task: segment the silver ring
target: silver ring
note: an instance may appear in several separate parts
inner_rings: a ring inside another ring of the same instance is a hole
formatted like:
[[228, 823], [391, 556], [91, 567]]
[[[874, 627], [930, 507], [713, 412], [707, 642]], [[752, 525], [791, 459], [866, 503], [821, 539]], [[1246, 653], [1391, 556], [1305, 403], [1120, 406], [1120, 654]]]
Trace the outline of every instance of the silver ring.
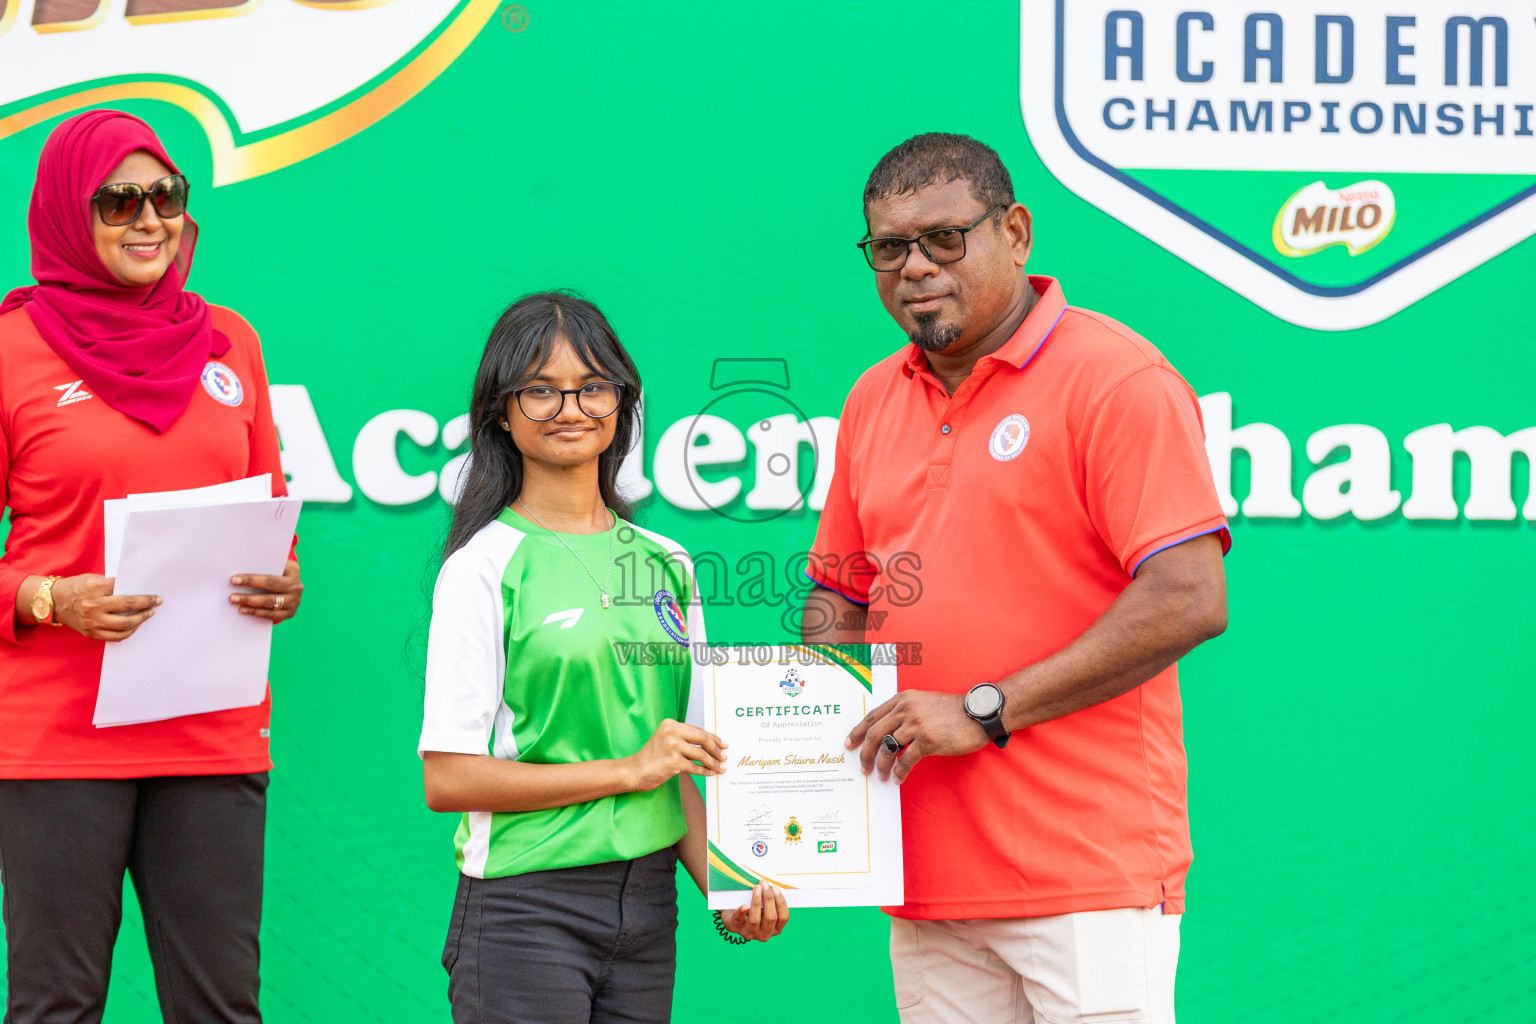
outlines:
[[890, 754], [895, 755], [899, 753], [902, 745], [898, 742], [892, 734], [886, 734], [881, 741], [883, 748]]

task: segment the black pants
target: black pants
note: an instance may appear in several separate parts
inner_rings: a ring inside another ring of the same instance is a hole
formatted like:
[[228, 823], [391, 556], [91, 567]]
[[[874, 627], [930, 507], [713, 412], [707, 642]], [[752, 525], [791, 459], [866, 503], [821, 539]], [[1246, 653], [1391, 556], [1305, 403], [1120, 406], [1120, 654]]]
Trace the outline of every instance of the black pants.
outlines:
[[454, 1024], [660, 1024], [670, 1021], [675, 970], [677, 914], [674, 849], [668, 848], [637, 859], [488, 879], [461, 877], [442, 961], [450, 976], [449, 991]]
[[130, 873], [141, 905], [162, 1015], [169, 1024], [259, 1024], [258, 969], [267, 773], [118, 780], [0, 780], [0, 878], [7, 949], [8, 1005], [3, 1024], [96, 1024], [104, 1013], [114, 941], [121, 921], [123, 876]]

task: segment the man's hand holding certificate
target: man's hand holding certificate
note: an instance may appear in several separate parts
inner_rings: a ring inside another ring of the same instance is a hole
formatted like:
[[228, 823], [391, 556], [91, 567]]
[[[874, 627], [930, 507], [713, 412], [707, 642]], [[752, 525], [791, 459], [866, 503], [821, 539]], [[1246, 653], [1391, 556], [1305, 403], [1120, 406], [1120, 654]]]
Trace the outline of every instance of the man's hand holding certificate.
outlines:
[[896, 694], [895, 664], [870, 664], [867, 647], [757, 646], [715, 648], [704, 693], [705, 728], [730, 744], [730, 770], [705, 780], [709, 830], [709, 907], [733, 910], [760, 880], [782, 889], [790, 906], [898, 905], [903, 903], [900, 810], [896, 785], [862, 772], [857, 752], [846, 749], [845, 739], [870, 711]]

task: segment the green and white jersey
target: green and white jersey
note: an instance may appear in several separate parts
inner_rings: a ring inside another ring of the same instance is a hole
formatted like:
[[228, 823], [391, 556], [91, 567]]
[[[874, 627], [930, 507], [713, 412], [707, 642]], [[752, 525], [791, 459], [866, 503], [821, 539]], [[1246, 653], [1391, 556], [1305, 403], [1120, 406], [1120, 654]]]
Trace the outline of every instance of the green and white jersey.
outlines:
[[[688, 555], [674, 542], [620, 520], [614, 533], [610, 608], [601, 607], [599, 588], [561, 539], [582, 557], [600, 581], [607, 570], [609, 534], [555, 536], [506, 510], [445, 561], [437, 579], [429, 637], [423, 729], [418, 750], [478, 754], [535, 763], [568, 763], [628, 756], [639, 750], [665, 717], [702, 724], [702, 713], [688, 714], [695, 662], [688, 644], [704, 642], [704, 622]], [[674, 844], [685, 832], [678, 777], [651, 792], [622, 794], [562, 808], [516, 813], [466, 812], [456, 835], [457, 862], [464, 875], [482, 878], [636, 858]]]

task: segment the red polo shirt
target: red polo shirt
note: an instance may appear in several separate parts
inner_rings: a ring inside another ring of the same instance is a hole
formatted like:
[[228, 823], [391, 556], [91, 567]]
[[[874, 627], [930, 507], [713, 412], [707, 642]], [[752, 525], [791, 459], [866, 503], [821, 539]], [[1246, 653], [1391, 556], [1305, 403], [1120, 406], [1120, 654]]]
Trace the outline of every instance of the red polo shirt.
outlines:
[[0, 561], [0, 778], [117, 778], [268, 771], [270, 699], [256, 706], [145, 723], [97, 729], [92, 722], [105, 644], [63, 627], [17, 625], [13, 609], [17, 593], [27, 575], [102, 573], [104, 568], [103, 501], [137, 493], [198, 487], [269, 473], [275, 494], [287, 493], [259, 341], [250, 325], [230, 309], [211, 305], [212, 324], [231, 340], [230, 351], [209, 363], [183, 414], [161, 435], [97, 398], [39, 335], [25, 307], [0, 315], [0, 502], [9, 507], [11, 526]]
[[[998, 680], [1067, 646], [1108, 608], [1149, 555], [1196, 536], [1217, 531], [1231, 545], [1205, 454], [1200, 410], [1193, 390], [1151, 344], [1110, 318], [1068, 305], [1053, 278], [1030, 278], [1041, 298], [1009, 342], [980, 360], [952, 397], [914, 345], [863, 373], [846, 400], [837, 440], [835, 470], [808, 571], [813, 580], [871, 607], [868, 642], [921, 641], [921, 663], [899, 669], [899, 688], [962, 693], [980, 681]], [[889, 912], [918, 920], [1019, 917], [1167, 903], [1169, 912], [1182, 912], [1190, 850], [1180, 700], [1175, 666], [1118, 698], [1015, 733], [1006, 749], [921, 760], [902, 788], [906, 904]]]

